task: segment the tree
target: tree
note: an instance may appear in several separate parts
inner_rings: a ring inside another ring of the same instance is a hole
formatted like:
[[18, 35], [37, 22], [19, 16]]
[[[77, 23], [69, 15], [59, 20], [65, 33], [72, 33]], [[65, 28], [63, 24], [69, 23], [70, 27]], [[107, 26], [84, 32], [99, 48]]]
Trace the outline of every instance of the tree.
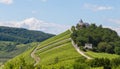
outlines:
[[[78, 46], [84, 46], [86, 42], [87, 43], [89, 40], [88, 38], [85, 38], [85, 37], [79, 37], [76, 39], [76, 43], [78, 44]], [[79, 45], [80, 44], [80, 45]]]
[[74, 69], [90, 69], [89, 65], [87, 65], [86, 61], [85, 63], [85, 58], [80, 58], [76, 60], [75, 61], [75, 62], [73, 66]]
[[73, 31], [75, 31], [75, 26], [72, 26], [71, 29]]
[[102, 67], [102, 65], [104, 69], [111, 69], [111, 65], [110, 67], [111, 63], [110, 65], [110, 60], [106, 58], [96, 58], [94, 59], [93, 59], [89, 61], [89, 65], [92, 67]]
[[105, 42], [101, 42], [98, 44], [98, 48], [99, 52], [105, 52], [106, 49], [107, 48], [105, 47], [109, 45]]
[[95, 46], [96, 50], [94, 51], [104, 52], [111, 53], [115, 53], [119, 54], [120, 49], [119, 51], [120, 43], [120, 38], [116, 32], [108, 28], [103, 28], [102, 25], [98, 26], [94, 24], [92, 24], [88, 27], [81, 27], [78, 23], [76, 27], [78, 29], [76, 30], [72, 33], [71, 37], [75, 43], [79, 46], [83, 46], [86, 44], [84, 43], [89, 43], [93, 45], [94, 48]]
[[116, 54], [120, 55], [120, 41], [116, 42], [114, 42], [115, 49], [114, 50]]
[[87, 64], [83, 63], [75, 63], [74, 65], [74, 69], [90, 69], [90, 68]]
[[116, 67], [120, 65], [120, 57], [116, 58], [115, 58], [111, 60], [111, 63], [112, 67]]
[[114, 48], [109, 44], [105, 42], [101, 42], [98, 44], [98, 48], [99, 52], [105, 52], [110, 53], [114, 53]]
[[115, 47], [114, 51], [115, 51], [116, 54], [120, 55], [120, 47]]

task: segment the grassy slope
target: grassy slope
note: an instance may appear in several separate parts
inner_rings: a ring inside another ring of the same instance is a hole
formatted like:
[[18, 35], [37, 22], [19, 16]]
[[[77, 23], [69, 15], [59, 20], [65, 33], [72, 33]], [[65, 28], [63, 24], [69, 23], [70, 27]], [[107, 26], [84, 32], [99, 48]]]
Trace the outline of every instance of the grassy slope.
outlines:
[[[37, 65], [42, 65], [43, 69], [52, 69], [54, 66], [54, 68], [58, 68], [62, 66], [65, 66], [65, 68], [69, 68], [68, 69], [72, 67], [72, 65], [77, 58], [84, 58], [79, 54], [77, 52], [72, 45], [70, 39], [69, 40], [70, 36], [70, 31], [67, 31], [61, 34], [51, 38], [40, 43], [40, 45], [37, 50], [36, 55], [38, 55], [40, 58], [40, 63]], [[8, 62], [7, 63], [11, 62], [15, 64], [19, 63], [19, 61], [17, 61], [20, 57], [24, 57], [24, 58], [26, 61], [26, 63], [32, 63], [33, 65], [34, 61], [31, 57], [30, 55], [32, 51], [35, 48], [31, 49], [20, 55], [13, 59]], [[96, 57], [101, 58], [106, 56], [107, 57], [111, 59], [111, 58], [116, 57], [119, 55], [114, 55], [103, 53], [96, 53], [92, 52], [88, 51], [90, 52], [86, 52], [86, 54], [90, 55], [90, 56], [95, 58]], [[90, 68], [93, 69], [102, 69], [102, 67], [98, 68]], [[33, 46], [35, 46], [34, 43]]]
[[[72, 45], [70, 39], [69, 40], [70, 36], [70, 31], [67, 31], [57, 36], [53, 37], [49, 39], [44, 42], [42, 42], [40, 46], [38, 51], [35, 53], [40, 56], [41, 60], [39, 64], [42, 65], [46, 66], [47, 64], [47, 68], [50, 68], [54, 66], [55, 67], [59, 68], [59, 66], [70, 66], [75, 62], [73, 61], [77, 58], [83, 57], [81, 55], [77, 53], [77, 52]], [[57, 58], [57, 62], [56, 60]]]
[[107, 58], [112, 59], [118, 57], [120, 57], [119, 55], [114, 54], [102, 53], [98, 53], [90, 51], [89, 51], [87, 52], [86, 53], [86, 54], [94, 58]]

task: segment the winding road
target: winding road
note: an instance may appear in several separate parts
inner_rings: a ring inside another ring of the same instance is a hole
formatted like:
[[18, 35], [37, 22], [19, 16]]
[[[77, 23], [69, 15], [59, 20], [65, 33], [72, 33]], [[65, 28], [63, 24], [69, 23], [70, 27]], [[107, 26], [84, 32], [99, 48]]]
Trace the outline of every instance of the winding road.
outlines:
[[35, 61], [34, 66], [35, 66], [40, 62], [40, 58], [36, 55], [35, 56], [35, 52], [36, 52], [39, 45], [31, 52], [31, 56]]
[[[87, 56], [84, 52], [80, 50], [77, 44], [75, 44], [73, 40], [72, 41], [72, 37], [71, 39], [70, 37], [72, 44], [76, 50], [77, 52], [83, 56], [88, 59], [93, 59], [91, 57]], [[73, 33], [71, 29], [69, 29], [71, 33]]]

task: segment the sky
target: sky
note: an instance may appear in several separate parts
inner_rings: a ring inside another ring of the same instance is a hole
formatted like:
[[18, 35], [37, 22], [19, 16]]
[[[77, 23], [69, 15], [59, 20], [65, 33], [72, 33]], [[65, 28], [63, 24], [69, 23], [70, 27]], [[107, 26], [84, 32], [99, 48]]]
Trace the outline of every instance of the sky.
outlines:
[[22, 28], [26, 28], [30, 30], [36, 30], [43, 31], [48, 33], [57, 34], [61, 33], [68, 29], [73, 25], [76, 25], [79, 21], [81, 19], [86, 22], [91, 23], [95, 23], [98, 25], [103, 25], [103, 27], [107, 27], [112, 29], [118, 32], [119, 36], [120, 34], [120, 0], [0, 0], [0, 26], [5, 26]]

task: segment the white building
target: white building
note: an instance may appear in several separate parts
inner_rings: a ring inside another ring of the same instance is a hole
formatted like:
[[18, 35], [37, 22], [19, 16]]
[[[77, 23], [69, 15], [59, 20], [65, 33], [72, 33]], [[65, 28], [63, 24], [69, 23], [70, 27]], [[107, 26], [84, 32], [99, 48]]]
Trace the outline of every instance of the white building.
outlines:
[[84, 47], [86, 49], [93, 49], [92, 44], [86, 43]]

